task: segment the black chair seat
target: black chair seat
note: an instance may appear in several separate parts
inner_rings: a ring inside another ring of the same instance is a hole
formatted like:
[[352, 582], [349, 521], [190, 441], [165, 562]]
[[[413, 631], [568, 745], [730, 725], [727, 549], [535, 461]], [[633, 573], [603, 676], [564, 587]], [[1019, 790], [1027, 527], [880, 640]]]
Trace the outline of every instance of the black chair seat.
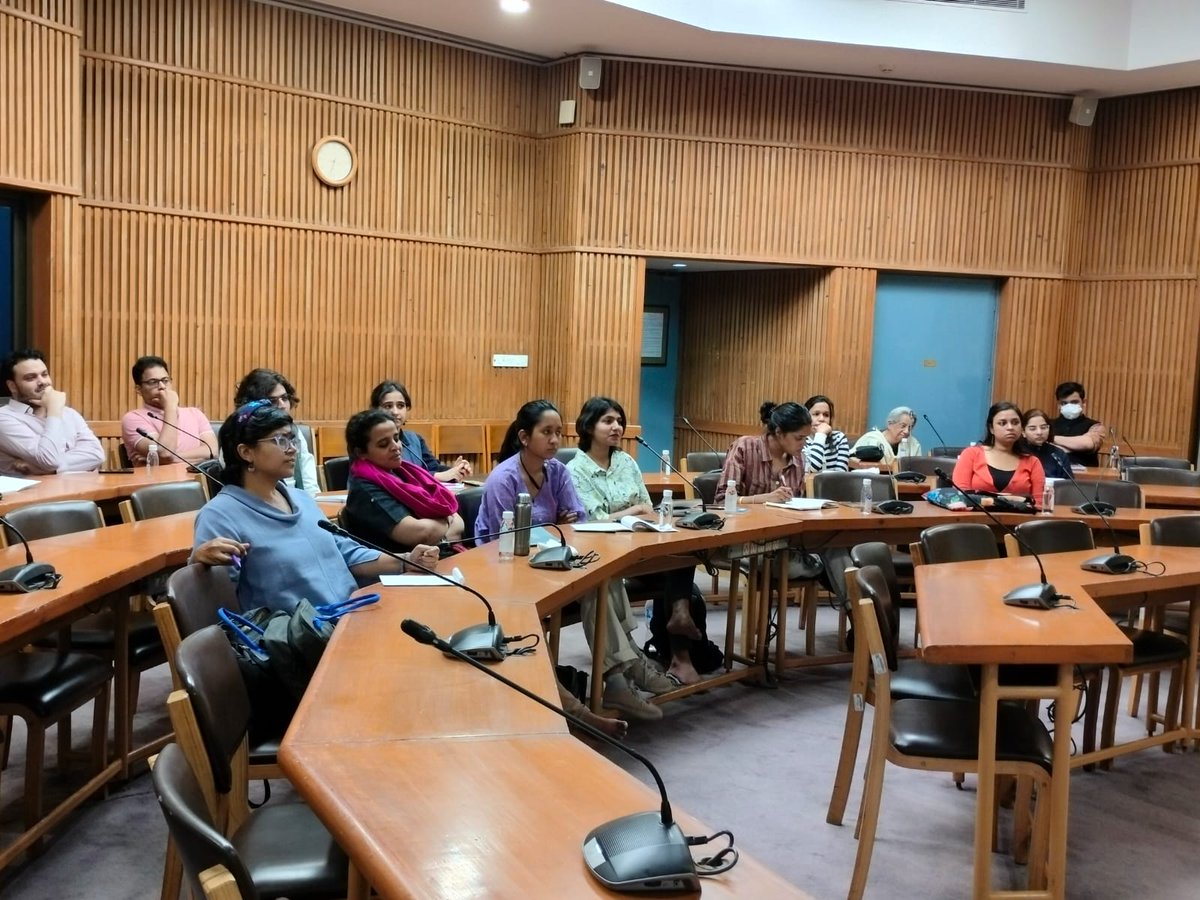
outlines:
[[[152, 614], [148, 612], [131, 613], [129, 625], [129, 656], [131, 665], [140, 672], [166, 662], [166, 655]], [[115, 636], [111, 612], [103, 612], [80, 620], [72, 625], [70, 635], [70, 647], [75, 650], [103, 655], [110, 655], [115, 642]]]
[[[891, 721], [891, 740], [897, 751], [904, 755], [953, 760], [978, 760], [979, 705], [975, 702], [908, 699], [893, 703]], [[1044, 725], [1019, 704], [1003, 703], [998, 707], [997, 728], [997, 760], [1009, 762], [1023, 762], [1040, 765], [1049, 773], [1052, 764], [1053, 740]]]
[[914, 576], [913, 567], [913, 563], [911, 553], [902, 550], [892, 549], [891, 553], [893, 566], [898, 577], [902, 579], [910, 579]]
[[1189, 624], [1189, 614], [1186, 609], [1182, 610], [1168, 608], [1163, 615], [1163, 626], [1164, 630], [1174, 632], [1178, 634], [1188, 634]]
[[248, 752], [250, 765], [268, 765], [276, 762], [282, 738], [282, 733], [276, 736], [255, 737], [252, 721], [250, 731]]
[[113, 675], [111, 664], [97, 657], [79, 653], [33, 652], [29, 653], [15, 653], [0, 657], [0, 705], [25, 708], [36, 718], [49, 722], [55, 721], [69, 713], [98, 692]]
[[1156, 632], [1128, 627], [1121, 627], [1121, 631], [1128, 637], [1133, 645], [1133, 665], [1138, 666], [1178, 661], [1186, 658], [1188, 654], [1187, 643], [1177, 638]]
[[928, 664], [916, 659], [900, 659], [897, 670], [891, 674], [891, 694], [894, 700], [909, 699], [948, 700], [971, 700], [977, 698], [977, 692], [969, 671], [965, 666]]
[[231, 839], [261, 898], [294, 897], [312, 898], [345, 897], [348, 877], [348, 858], [308, 806], [297, 803], [266, 805], [257, 810]]

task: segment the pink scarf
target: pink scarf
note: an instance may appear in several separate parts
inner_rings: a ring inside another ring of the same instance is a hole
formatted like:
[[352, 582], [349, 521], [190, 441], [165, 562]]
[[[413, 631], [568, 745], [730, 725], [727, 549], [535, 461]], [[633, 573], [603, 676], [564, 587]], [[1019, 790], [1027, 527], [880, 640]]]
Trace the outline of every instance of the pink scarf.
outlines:
[[404, 505], [418, 518], [447, 518], [458, 512], [458, 503], [452, 492], [423, 468], [401, 460], [398, 469], [385, 469], [362, 457], [352, 460], [349, 471], [351, 476], [370, 482], [382, 488], [392, 497]]

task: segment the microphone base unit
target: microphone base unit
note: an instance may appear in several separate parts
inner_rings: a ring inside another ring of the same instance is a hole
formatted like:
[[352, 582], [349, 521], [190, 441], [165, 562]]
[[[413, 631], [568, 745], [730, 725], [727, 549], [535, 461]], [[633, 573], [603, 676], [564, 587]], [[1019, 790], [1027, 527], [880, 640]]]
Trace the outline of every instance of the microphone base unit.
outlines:
[[583, 844], [583, 857], [592, 875], [605, 886], [616, 891], [644, 893], [665, 892], [701, 892], [701, 885], [686, 837], [677, 824], [664, 825], [660, 812], [644, 812], [618, 818], [595, 828], [586, 837]]
[[1112, 516], [1116, 513], [1116, 507], [1103, 502], [1092, 501], [1073, 508], [1072, 511], [1078, 514], [1085, 515]]
[[1003, 600], [1005, 604], [1026, 608], [1045, 609], [1057, 607], [1060, 596], [1053, 585], [1046, 583], [1033, 583], [1015, 588], [1004, 595]]
[[[462, 629], [452, 634], [446, 641], [450, 648], [470, 658], [485, 661], [497, 661], [505, 659], [505, 637], [500, 625], [479, 624]], [[454, 657], [453, 653], [443, 651], [447, 656]]]
[[1081, 565], [1081, 570], [1109, 574], [1131, 574], [1137, 570], [1137, 562], [1133, 557], [1118, 553], [1098, 555], [1085, 561]]
[[575, 555], [570, 546], [561, 546], [551, 547], [540, 550], [530, 558], [529, 564], [532, 568], [562, 571], [569, 571], [572, 567], [571, 562]]

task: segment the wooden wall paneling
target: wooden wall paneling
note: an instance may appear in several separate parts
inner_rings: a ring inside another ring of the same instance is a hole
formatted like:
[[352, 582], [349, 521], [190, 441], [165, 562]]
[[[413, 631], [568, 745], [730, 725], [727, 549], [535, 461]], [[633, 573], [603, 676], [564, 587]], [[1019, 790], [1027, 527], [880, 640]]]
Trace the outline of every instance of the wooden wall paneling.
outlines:
[[830, 271], [824, 283], [828, 295], [824, 310], [828, 321], [824, 346], [816, 348], [822, 367], [814, 384], [815, 388], [797, 401], [802, 402], [814, 393], [825, 393], [835, 401], [835, 425], [848, 434], [859, 434], [865, 431], [873, 344], [873, 325], [877, 272], [872, 269], [837, 268]]
[[1037, 407], [1046, 410], [1052, 417], [1057, 414], [1053, 392], [1065, 363], [1064, 341], [1075, 330], [1069, 311], [1074, 309], [1067, 292], [1068, 284], [1056, 279], [1009, 278], [1003, 284], [1000, 291], [994, 364], [993, 401], [1010, 400], [1023, 409]]
[[57, 3], [11, 2], [0, 5], [0, 141], [0, 184], [63, 193], [77, 193], [80, 188], [80, 135], [78, 130], [80, 102], [79, 61], [81, 34], [76, 25], [77, 0], [63, 0]]

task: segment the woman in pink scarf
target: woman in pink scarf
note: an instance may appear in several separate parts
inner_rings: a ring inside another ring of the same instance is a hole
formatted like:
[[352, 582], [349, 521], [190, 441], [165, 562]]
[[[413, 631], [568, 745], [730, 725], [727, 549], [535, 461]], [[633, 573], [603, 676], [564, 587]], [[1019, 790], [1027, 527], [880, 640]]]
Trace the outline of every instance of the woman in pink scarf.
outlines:
[[405, 461], [399, 428], [389, 413], [376, 409], [358, 413], [351, 417], [346, 426], [347, 450], [351, 460], [346, 507], [342, 515], [344, 527], [356, 536], [389, 549], [405, 550], [418, 544], [456, 543], [462, 539], [464, 526], [454, 494], [424, 468]]

